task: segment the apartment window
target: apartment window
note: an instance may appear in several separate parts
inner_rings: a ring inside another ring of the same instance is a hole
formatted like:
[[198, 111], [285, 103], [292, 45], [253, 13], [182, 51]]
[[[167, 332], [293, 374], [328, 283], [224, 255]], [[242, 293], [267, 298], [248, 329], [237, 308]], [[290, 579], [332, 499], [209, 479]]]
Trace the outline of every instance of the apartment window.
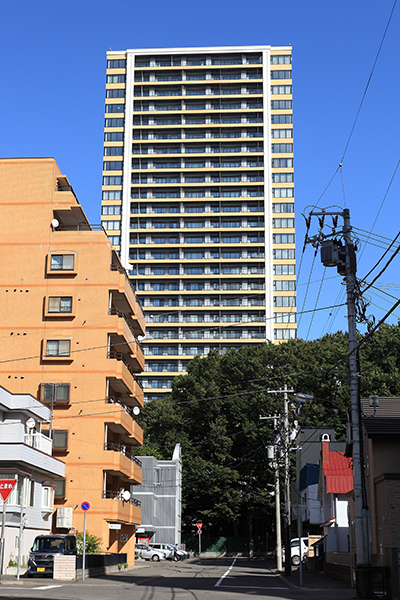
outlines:
[[108, 118], [106, 119], [105, 120], [105, 127], [124, 127], [124, 118]]
[[289, 129], [272, 129], [271, 134], [272, 138], [292, 138], [293, 136], [293, 130], [288, 128]]
[[49, 486], [43, 486], [42, 489], [42, 508], [45, 509], [53, 509], [53, 489]]
[[112, 230], [120, 230], [121, 228], [121, 221], [117, 220], [113, 221], [103, 221], [102, 224], [105, 230], [106, 229], [107, 231]]
[[281, 312], [277, 312], [275, 313], [274, 314], [274, 322], [277, 323], [296, 323], [296, 313]]
[[273, 173], [272, 176], [272, 182], [275, 183], [292, 183], [294, 180], [294, 174], [292, 173]]
[[295, 339], [296, 337], [296, 330], [294, 329], [290, 329], [286, 328], [284, 329], [274, 329], [274, 339], [281, 340]]
[[[105, 141], [109, 142], [110, 141], [123, 141], [124, 139], [124, 133], [122, 132], [106, 132], [104, 137]], [[107, 154], [106, 154], [106, 150], [104, 155], [109, 155]]]
[[294, 213], [294, 203], [273, 203], [272, 208], [272, 212], [275, 213]]
[[122, 146], [118, 146], [120, 147], [105, 147], [104, 150], [104, 155], [107, 156], [122, 156], [123, 154], [123, 150]]
[[53, 449], [56, 450], [67, 450], [68, 446], [68, 431], [66, 430], [61, 430], [53, 429]]
[[126, 75], [124, 74], [119, 74], [117, 75], [107, 75], [107, 83], [125, 83], [126, 79]]
[[[121, 208], [120, 204], [115, 206], [103, 206], [102, 209], [102, 214], [105, 215], [120, 215], [121, 213]], [[103, 192], [103, 200], [120, 200], [121, 198], [121, 191], [112, 191], [108, 192]]]
[[122, 185], [122, 176], [104, 176], [103, 179], [103, 185], [107, 186], [110, 185]]
[[289, 219], [283, 218], [277, 218], [272, 221], [273, 228], [293, 228], [294, 226], [294, 219], [290, 218]]
[[110, 235], [108, 236], [110, 241], [113, 246], [119, 246], [121, 242], [121, 240], [120, 236], [110, 236]]
[[293, 166], [293, 158], [275, 158], [273, 159], [272, 160], [272, 167], [275, 168], [292, 168]]
[[64, 383], [47, 383], [42, 385], [42, 401], [45, 403], [58, 403], [62, 404], [69, 403], [70, 399], [70, 384]]
[[66, 271], [70, 270], [70, 271], [74, 270], [74, 262], [75, 256], [72, 254], [54, 255], [53, 253], [50, 260], [50, 270], [61, 270]]
[[126, 68], [126, 60], [124, 59], [114, 59], [112, 60], [108, 60], [107, 63], [107, 67], [108, 69], [121, 68]]
[[271, 79], [291, 79], [292, 77], [292, 71], [290, 70], [287, 69], [283, 70], [272, 70], [271, 73]]
[[292, 307], [296, 306], [296, 300], [295, 296], [274, 296], [274, 306], [277, 307]]
[[272, 100], [271, 103], [271, 109], [274, 110], [291, 110], [292, 108], [292, 101], [290, 100]]
[[272, 153], [293, 153], [293, 144], [272, 144]]
[[293, 116], [290, 114], [286, 114], [278, 115], [280, 114], [276, 115], [272, 115], [271, 118], [271, 123], [274, 124], [291, 124], [293, 121]]
[[49, 297], [48, 304], [48, 313], [72, 313], [72, 297]]
[[106, 90], [106, 98], [124, 98], [125, 96], [125, 89], [110, 89]]
[[64, 478], [58, 478], [54, 479], [55, 488], [54, 493], [55, 498], [63, 498], [65, 497], [66, 485], [66, 479]]
[[105, 161], [103, 164], [103, 169], [104, 171], [111, 170], [122, 170], [123, 166], [123, 162], [121, 161]]
[[292, 60], [292, 59], [291, 55], [271, 55], [271, 64], [291, 64]]
[[293, 280], [277, 280], [273, 282], [273, 287], [275, 291], [294, 291], [295, 289], [295, 281]]
[[106, 113], [124, 113], [125, 107], [125, 105], [123, 104], [106, 104]]
[[273, 243], [276, 244], [289, 244], [294, 243], [295, 239], [295, 238], [294, 234], [274, 234], [273, 237]]
[[70, 344], [71, 344], [70, 340], [47, 340], [46, 345], [46, 357], [70, 357]]
[[290, 85], [274, 85], [272, 86], [271, 87], [271, 94], [275, 95], [284, 94], [291, 94], [292, 92], [292, 86]]
[[294, 275], [295, 273], [295, 265], [291, 264], [278, 264], [273, 266], [273, 270], [275, 275]]
[[276, 259], [281, 260], [294, 259], [295, 257], [295, 250], [293, 249], [276, 249], [278, 250], [273, 250], [273, 258]]

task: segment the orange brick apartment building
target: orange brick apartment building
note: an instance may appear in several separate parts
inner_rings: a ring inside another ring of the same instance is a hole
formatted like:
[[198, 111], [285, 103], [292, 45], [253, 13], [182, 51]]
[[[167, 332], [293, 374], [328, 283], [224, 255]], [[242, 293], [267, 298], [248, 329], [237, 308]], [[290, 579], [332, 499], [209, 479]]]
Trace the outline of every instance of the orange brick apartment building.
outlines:
[[12, 393], [29, 393], [53, 408], [52, 431], [54, 455], [66, 463], [66, 480], [58, 480], [55, 492], [55, 515], [52, 529], [61, 532], [71, 524], [79, 531], [83, 531], [83, 512], [79, 506], [86, 500], [92, 505], [87, 514], [87, 531], [102, 538], [104, 551], [127, 552], [129, 563], [134, 561], [135, 526], [141, 523], [140, 505], [128, 493], [132, 485], [141, 483], [142, 473], [141, 464], [132, 456], [132, 448], [142, 444], [142, 431], [134, 419], [133, 408], [143, 406], [143, 392], [134, 376], [144, 369], [144, 357], [136, 336], [144, 334], [144, 317], [128, 278], [104, 231], [92, 229], [67, 179], [60, 171], [53, 158], [37, 159], [0, 159], [0, 207], [2, 224], [0, 274], [0, 384]]

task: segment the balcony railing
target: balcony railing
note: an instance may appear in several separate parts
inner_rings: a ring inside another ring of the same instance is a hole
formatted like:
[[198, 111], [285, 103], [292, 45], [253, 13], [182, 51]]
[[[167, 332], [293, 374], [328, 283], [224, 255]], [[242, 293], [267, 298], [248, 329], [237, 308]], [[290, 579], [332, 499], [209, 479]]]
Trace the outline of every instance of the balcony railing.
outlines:
[[129, 372], [137, 383], [138, 383], [135, 372], [132, 369], [124, 355], [115, 351], [108, 351], [107, 358], [119, 360], [124, 363]]
[[51, 456], [52, 454], [52, 440], [48, 437], [40, 433], [32, 433], [24, 435], [24, 443], [29, 446], [37, 450], [39, 450]]
[[128, 446], [116, 444], [112, 442], [106, 442], [104, 445], [104, 450], [109, 451], [119, 452], [124, 455], [140, 467], [142, 467], [142, 462], [138, 459], [132, 454], [133, 446]]
[[109, 314], [112, 315], [116, 315], [121, 318], [123, 318], [129, 329], [133, 337], [135, 342], [141, 347], [141, 343], [139, 341], [136, 337], [134, 329], [128, 317], [125, 312], [114, 308], [110, 308], [112, 309], [109, 309]]
[[[119, 491], [104, 490], [102, 494], [102, 498], [105, 499], [116, 499], [121, 501], [125, 501], [122, 497], [122, 493]], [[135, 498], [131, 497], [129, 501], [130, 504], [139, 507], [141, 506], [141, 502]]]

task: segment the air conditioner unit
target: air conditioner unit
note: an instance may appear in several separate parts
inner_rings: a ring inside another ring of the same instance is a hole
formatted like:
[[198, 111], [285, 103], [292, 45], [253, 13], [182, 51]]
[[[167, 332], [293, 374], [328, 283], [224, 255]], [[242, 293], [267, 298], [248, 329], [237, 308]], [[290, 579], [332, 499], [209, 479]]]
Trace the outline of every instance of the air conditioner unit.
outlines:
[[68, 528], [68, 529], [72, 527], [73, 517], [73, 507], [58, 507], [56, 514], [56, 527], [59, 528]]

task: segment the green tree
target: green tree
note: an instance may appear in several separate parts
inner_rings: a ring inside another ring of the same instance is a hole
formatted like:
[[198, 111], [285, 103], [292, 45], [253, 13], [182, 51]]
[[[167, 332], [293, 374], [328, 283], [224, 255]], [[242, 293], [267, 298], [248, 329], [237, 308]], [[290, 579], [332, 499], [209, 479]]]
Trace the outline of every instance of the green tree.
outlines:
[[[347, 417], [350, 406], [348, 363], [348, 336], [341, 331], [314, 341], [291, 340], [284, 344], [274, 345], [269, 343], [233, 350], [222, 355], [212, 351], [207, 357], [197, 357], [189, 363], [187, 374], [174, 378], [172, 392], [167, 398], [149, 402], [143, 409], [141, 416], [144, 433], [144, 443], [141, 453], [167, 459], [171, 457], [175, 443], [182, 443], [183, 459], [183, 524], [189, 531], [195, 521], [202, 520], [205, 533], [218, 535], [245, 534], [251, 519], [255, 529], [274, 523], [274, 498], [270, 496], [268, 484], [273, 483], [273, 474], [266, 456], [266, 447], [273, 437], [273, 424], [272, 420], [260, 421], [259, 417], [283, 413], [282, 394], [268, 393], [287, 384], [288, 388], [313, 396], [300, 407], [291, 394], [290, 398], [291, 422], [296, 418], [301, 425], [336, 427], [337, 439], [345, 439]], [[360, 347], [360, 395], [400, 395], [400, 326], [383, 326]]]
[[[94, 535], [92, 535], [86, 532], [86, 545], [85, 550], [86, 554], [99, 554], [102, 550], [102, 539]], [[77, 547], [77, 551], [79, 555], [83, 554], [83, 532], [76, 532]]]

